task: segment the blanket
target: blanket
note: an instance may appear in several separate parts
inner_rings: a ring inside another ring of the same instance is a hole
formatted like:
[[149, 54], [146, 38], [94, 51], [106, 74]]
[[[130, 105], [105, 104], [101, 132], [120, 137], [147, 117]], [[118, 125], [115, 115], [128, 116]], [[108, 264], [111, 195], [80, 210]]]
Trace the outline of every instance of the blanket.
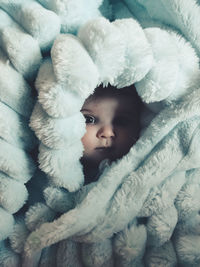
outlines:
[[[0, 232], [0, 261], [2, 266], [176, 266], [198, 266], [200, 262], [199, 212], [200, 208], [199, 180], [200, 166], [199, 148], [200, 140], [199, 38], [199, 33], [196, 27], [199, 11], [198, 3], [194, 1], [179, 0], [166, 2], [161, 0], [153, 1], [90, 1], [87, 11], [82, 1], [8, 1], [0, 0], [0, 33], [0, 64], [2, 70], [0, 76], [0, 110], [1, 122], [0, 129], [1, 156], [0, 165], [1, 169], [0, 192], [1, 213]], [[81, 138], [85, 132], [85, 124], [80, 109], [86, 99], [101, 82], [105, 87], [108, 83], [119, 88], [134, 84], [145, 106], [141, 119], [143, 127], [139, 139], [123, 158], [103, 168], [99, 180], [85, 186], [82, 166], [79, 160], [83, 152]], [[33, 154], [37, 153], [37, 145], [39, 170]], [[26, 210], [20, 209], [28, 199]], [[37, 99], [33, 87], [34, 80], [37, 91]]]

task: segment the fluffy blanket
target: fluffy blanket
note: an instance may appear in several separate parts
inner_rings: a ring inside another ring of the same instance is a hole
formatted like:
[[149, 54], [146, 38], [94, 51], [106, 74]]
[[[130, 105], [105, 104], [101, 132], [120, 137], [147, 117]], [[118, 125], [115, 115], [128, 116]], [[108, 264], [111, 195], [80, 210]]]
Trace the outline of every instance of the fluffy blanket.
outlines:
[[[82, 1], [11, 1], [0, 0], [0, 63], [1, 67], [0, 80], [0, 142], [1, 146], [0, 159], [0, 202], [1, 206], [0, 235], [0, 266], [164, 266], [198, 266], [200, 262], [200, 193], [200, 155], [200, 120], [199, 57], [200, 35], [196, 25], [199, 18], [200, 8], [195, 1], [177, 0], [167, 2], [163, 0], [145, 1], [141, 0], [107, 1], [89, 1], [87, 9]], [[138, 92], [146, 107], [141, 117], [143, 127], [140, 138], [123, 158], [104, 168], [98, 181], [85, 186], [82, 167], [79, 161], [83, 151], [81, 139], [85, 131], [84, 119], [80, 112], [81, 105], [99, 83], [115, 85], [118, 89], [134, 83]], [[32, 155], [39, 139], [38, 163], [42, 172], [36, 169], [36, 164]], [[32, 87], [37, 73], [35, 84], [38, 93], [36, 105]], [[21, 209], [27, 199], [29, 194], [28, 211]], [[37, 139], [28, 126], [29, 118]]]

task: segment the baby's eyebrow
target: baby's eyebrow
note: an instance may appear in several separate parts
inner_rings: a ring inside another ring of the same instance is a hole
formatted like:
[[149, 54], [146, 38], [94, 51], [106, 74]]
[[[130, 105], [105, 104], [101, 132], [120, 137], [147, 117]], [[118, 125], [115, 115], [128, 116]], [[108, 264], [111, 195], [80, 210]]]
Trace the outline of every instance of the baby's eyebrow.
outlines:
[[91, 112], [91, 110], [87, 109], [86, 110], [85, 108], [80, 110], [81, 112], [84, 111]]
[[123, 115], [128, 116], [133, 114], [134, 113], [131, 109], [131, 111], [126, 110], [128, 111], [125, 111], [121, 110], [117, 112], [117, 114], [118, 116]]

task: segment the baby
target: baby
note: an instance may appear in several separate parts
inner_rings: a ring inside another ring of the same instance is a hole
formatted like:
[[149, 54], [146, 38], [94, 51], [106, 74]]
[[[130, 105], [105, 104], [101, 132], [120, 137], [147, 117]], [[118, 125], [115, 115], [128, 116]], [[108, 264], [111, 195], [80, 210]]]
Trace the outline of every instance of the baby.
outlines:
[[140, 115], [141, 101], [136, 92], [134, 85], [121, 89], [117, 89], [109, 84], [108, 88], [101, 85], [95, 89], [95, 92], [87, 98], [81, 110], [81, 111], [85, 118], [86, 122], [86, 132], [82, 139], [84, 150], [83, 156], [81, 160], [85, 177], [85, 184], [89, 183], [98, 179], [99, 164], [106, 159], [110, 162], [120, 158], [124, 155], [128, 153], [133, 144], [135, 143], [139, 136], [140, 126]]

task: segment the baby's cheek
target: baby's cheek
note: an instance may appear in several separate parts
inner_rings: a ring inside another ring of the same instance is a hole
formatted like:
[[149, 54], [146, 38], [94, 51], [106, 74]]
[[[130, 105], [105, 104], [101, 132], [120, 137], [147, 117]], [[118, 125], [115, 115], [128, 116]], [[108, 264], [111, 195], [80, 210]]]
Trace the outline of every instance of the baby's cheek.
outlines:
[[90, 142], [88, 134], [86, 133], [82, 138], [81, 140], [84, 147], [84, 150], [88, 150], [86, 149], [90, 146]]
[[120, 145], [122, 150], [127, 152], [127, 150], [129, 150], [133, 145], [136, 141], [137, 140], [137, 136], [138, 136], [137, 132], [134, 131], [129, 129], [125, 129], [123, 132], [122, 130], [120, 134], [119, 143]]
[[137, 124], [133, 126], [131, 126], [131, 127], [127, 129], [126, 134], [127, 138], [131, 141], [132, 141], [132, 142], [137, 140], [139, 138], [139, 134], [140, 130], [138, 125]]
[[88, 152], [92, 150], [94, 148], [95, 142], [94, 143], [95, 139], [95, 134], [92, 128], [91, 130], [91, 127], [86, 127], [86, 132], [84, 136], [83, 136], [81, 140], [84, 147], [84, 152]]

